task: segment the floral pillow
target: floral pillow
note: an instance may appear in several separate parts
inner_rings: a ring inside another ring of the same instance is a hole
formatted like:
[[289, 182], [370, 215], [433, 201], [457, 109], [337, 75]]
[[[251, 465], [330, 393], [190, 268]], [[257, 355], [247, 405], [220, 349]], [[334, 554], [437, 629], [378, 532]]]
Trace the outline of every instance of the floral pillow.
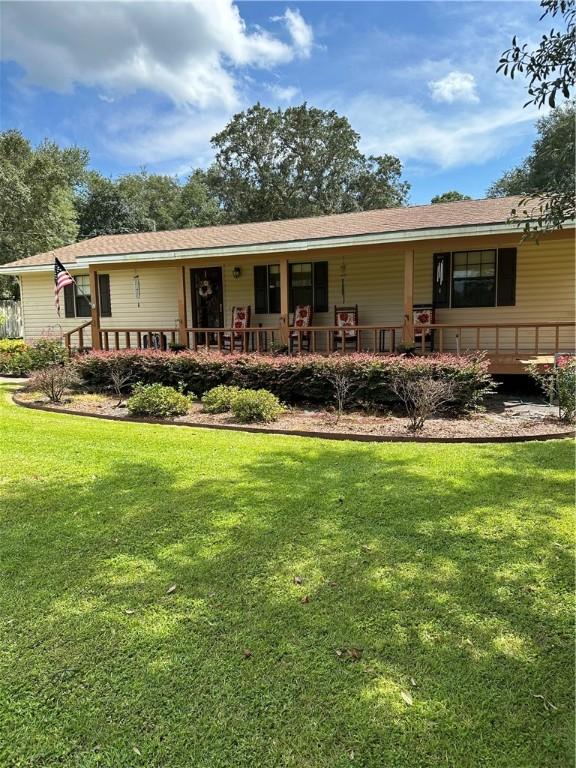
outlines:
[[431, 309], [427, 308], [422, 308], [418, 309], [414, 309], [413, 314], [413, 321], [414, 325], [419, 326], [424, 326], [429, 325], [433, 323], [433, 314]]
[[[347, 327], [356, 325], [356, 317], [354, 312], [345, 311], [341, 311], [336, 313], [336, 324], [340, 327]], [[354, 331], [345, 331], [345, 335], [348, 337], [352, 337], [356, 335]]]
[[294, 314], [294, 327], [308, 327], [310, 323], [311, 315], [311, 308], [309, 305], [305, 306], [300, 306], [300, 305], [296, 307]]
[[234, 328], [239, 329], [246, 328], [248, 320], [248, 314], [246, 308], [241, 307], [237, 307], [235, 310], [233, 325]]

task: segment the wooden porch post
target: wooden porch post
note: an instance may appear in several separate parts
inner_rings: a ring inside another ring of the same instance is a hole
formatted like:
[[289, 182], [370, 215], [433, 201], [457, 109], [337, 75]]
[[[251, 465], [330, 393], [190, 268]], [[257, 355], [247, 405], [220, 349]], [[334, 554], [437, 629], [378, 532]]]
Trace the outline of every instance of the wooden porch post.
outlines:
[[89, 266], [90, 295], [91, 297], [91, 345], [93, 350], [100, 350], [101, 346], [100, 341], [100, 304], [99, 295], [98, 274], [95, 267]]
[[179, 344], [188, 346], [188, 341], [186, 329], [187, 325], [186, 294], [186, 268], [183, 266], [178, 268], [177, 292], [178, 306], [178, 338]]
[[408, 249], [404, 251], [404, 309], [403, 332], [403, 343], [414, 343], [413, 305], [414, 260], [414, 253], [413, 249]]
[[289, 333], [288, 325], [289, 313], [289, 279], [288, 260], [285, 258], [280, 261], [280, 337], [282, 344], [288, 345]]

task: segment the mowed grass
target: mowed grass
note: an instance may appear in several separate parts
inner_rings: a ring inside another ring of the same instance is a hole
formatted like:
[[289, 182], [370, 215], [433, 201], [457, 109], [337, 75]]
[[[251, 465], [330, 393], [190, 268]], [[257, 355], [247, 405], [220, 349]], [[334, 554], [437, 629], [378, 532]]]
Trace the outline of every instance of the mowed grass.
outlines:
[[109, 422], [25, 410], [8, 403], [7, 389], [0, 397], [1, 495], [0, 542], [1, 585], [0, 766], [123, 766], [267, 768], [416, 767], [565, 768], [573, 764], [572, 534], [573, 450], [570, 441], [483, 446], [386, 444], [376, 445]]

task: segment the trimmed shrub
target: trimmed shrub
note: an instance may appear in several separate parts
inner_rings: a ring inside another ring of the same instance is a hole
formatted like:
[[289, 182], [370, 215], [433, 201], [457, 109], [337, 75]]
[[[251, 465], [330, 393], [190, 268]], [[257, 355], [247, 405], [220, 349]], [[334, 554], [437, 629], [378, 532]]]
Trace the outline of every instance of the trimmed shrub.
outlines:
[[391, 382], [398, 377], [425, 375], [451, 382], [455, 393], [449, 408], [455, 412], [475, 410], [486, 395], [494, 391], [495, 385], [488, 371], [488, 364], [482, 355], [465, 355], [435, 354], [427, 356], [377, 356], [365, 353], [326, 356], [316, 355], [290, 356], [229, 354], [203, 351], [174, 353], [158, 351], [127, 350], [116, 352], [97, 352], [78, 357], [76, 365], [84, 383], [89, 389], [97, 391], [106, 387], [109, 380], [107, 369], [110, 360], [117, 356], [126, 358], [133, 373], [131, 382], [160, 383], [171, 386], [182, 384], [184, 390], [198, 396], [219, 385], [231, 385], [246, 389], [266, 389], [288, 404], [328, 405], [334, 402], [333, 372], [346, 373], [352, 382], [347, 395], [347, 404], [351, 407], [383, 408], [399, 404], [398, 396], [392, 391]]
[[31, 391], [39, 391], [47, 397], [50, 402], [57, 403], [61, 402], [63, 395], [78, 384], [78, 377], [75, 370], [72, 367], [55, 364], [37, 371], [27, 382], [26, 388]]
[[31, 346], [29, 352], [32, 365], [32, 370], [43, 368], [55, 364], [65, 364], [69, 358], [68, 352], [60, 340], [47, 338], [40, 339]]
[[160, 384], [152, 384], [148, 385], [138, 384], [134, 387], [132, 396], [127, 401], [127, 407], [130, 414], [163, 418], [173, 416], [184, 415], [188, 412], [190, 405], [190, 398], [170, 386], [164, 386]]
[[67, 351], [59, 340], [51, 339], [40, 339], [34, 345], [30, 345], [19, 339], [0, 340], [0, 373], [5, 374], [23, 376], [27, 375], [32, 371], [42, 369], [52, 365], [66, 363], [68, 359]]
[[233, 386], [219, 385], [205, 393], [202, 399], [203, 409], [209, 413], [220, 413], [230, 411], [233, 399], [241, 392], [240, 388]]
[[30, 356], [30, 346], [20, 339], [4, 339], [0, 341], [0, 374], [19, 376], [27, 375], [32, 368], [32, 362]]
[[233, 397], [231, 403], [231, 410], [236, 420], [242, 423], [265, 422], [271, 422], [275, 421], [284, 409], [282, 405], [276, 396], [263, 388], [258, 390], [240, 390]]

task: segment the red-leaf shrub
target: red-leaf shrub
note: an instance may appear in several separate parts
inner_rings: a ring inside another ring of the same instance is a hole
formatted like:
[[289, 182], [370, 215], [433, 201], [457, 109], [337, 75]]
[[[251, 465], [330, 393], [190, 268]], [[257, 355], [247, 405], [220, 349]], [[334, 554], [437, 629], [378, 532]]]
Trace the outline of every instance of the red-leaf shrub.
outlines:
[[268, 389], [286, 403], [326, 405], [334, 402], [333, 374], [335, 370], [347, 372], [353, 381], [349, 394], [349, 404], [368, 407], [381, 407], [399, 403], [391, 387], [391, 381], [398, 377], [416, 378], [425, 377], [450, 381], [454, 389], [453, 410], [470, 410], [478, 406], [486, 395], [495, 389], [483, 355], [463, 355], [437, 354], [419, 357], [391, 356], [377, 356], [366, 353], [327, 356], [315, 355], [294, 356], [250, 355], [198, 351], [177, 353], [148, 350], [125, 350], [116, 352], [96, 352], [76, 358], [77, 370], [87, 389], [102, 390], [111, 388], [110, 364], [121, 356], [132, 371], [131, 382], [156, 383], [177, 387], [198, 396], [221, 384], [251, 389]]

